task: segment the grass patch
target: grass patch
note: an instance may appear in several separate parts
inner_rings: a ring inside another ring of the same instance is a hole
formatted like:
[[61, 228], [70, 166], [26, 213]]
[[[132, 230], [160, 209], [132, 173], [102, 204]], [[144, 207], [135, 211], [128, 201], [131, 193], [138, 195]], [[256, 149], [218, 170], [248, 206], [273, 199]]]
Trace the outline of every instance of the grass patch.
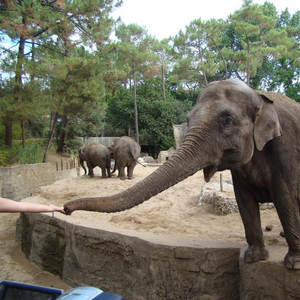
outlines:
[[14, 165], [27, 164], [41, 163], [43, 159], [43, 155], [44, 147], [41, 147], [40, 142], [37, 142], [31, 141], [27, 143], [25, 147], [19, 144], [14, 144], [11, 148], [5, 147], [1, 147], [0, 150], [0, 166], [3, 167]]

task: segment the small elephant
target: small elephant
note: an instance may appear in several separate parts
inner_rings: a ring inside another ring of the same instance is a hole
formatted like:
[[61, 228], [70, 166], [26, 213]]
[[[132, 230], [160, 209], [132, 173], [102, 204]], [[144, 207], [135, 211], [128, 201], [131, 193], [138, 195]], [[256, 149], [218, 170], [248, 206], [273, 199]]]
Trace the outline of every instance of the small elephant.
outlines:
[[230, 170], [232, 175], [235, 195], [239, 210], [244, 226], [248, 247], [244, 254], [245, 261], [250, 263], [268, 259], [268, 251], [265, 247], [260, 215], [259, 203], [273, 202], [282, 225], [288, 246], [288, 251], [284, 259], [285, 265], [288, 269], [300, 269], [300, 121], [300, 105], [295, 101], [281, 94], [270, 92], [255, 91], [241, 80], [235, 79], [211, 82], [200, 94], [194, 107], [188, 115], [187, 132], [178, 150], [160, 167], [143, 180], [123, 192], [107, 197], [93, 197], [76, 199], [65, 203], [64, 208], [68, 215], [77, 209], [104, 212], [114, 212], [126, 210], [138, 205], [197, 172], [202, 169], [207, 183], [217, 171]]
[[89, 170], [88, 174], [90, 177], [94, 177], [94, 173], [93, 169], [97, 166], [101, 167], [102, 173], [102, 178], [112, 177], [111, 176], [111, 161], [110, 152], [107, 147], [99, 143], [93, 143], [79, 148], [79, 152], [80, 164], [84, 170], [86, 175], [87, 171], [84, 165], [84, 161], [86, 161]]
[[114, 158], [115, 162], [113, 173], [118, 169], [118, 177], [123, 180], [126, 179], [125, 173], [125, 169], [127, 166], [127, 177], [129, 180], [133, 179], [133, 171], [136, 165], [138, 159], [140, 155], [141, 149], [140, 145], [131, 138], [127, 136], [122, 136], [114, 141], [113, 145], [110, 148], [113, 153]]

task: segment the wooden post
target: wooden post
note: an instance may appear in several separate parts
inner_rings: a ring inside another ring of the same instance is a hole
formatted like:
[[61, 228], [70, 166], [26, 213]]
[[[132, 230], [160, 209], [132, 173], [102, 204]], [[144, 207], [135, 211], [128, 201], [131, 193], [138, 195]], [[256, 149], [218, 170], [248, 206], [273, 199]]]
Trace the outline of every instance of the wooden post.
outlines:
[[61, 158], [61, 170], [62, 172], [64, 167], [63, 166], [63, 160]]
[[223, 192], [223, 176], [222, 175], [224, 174], [220, 173], [220, 191]]

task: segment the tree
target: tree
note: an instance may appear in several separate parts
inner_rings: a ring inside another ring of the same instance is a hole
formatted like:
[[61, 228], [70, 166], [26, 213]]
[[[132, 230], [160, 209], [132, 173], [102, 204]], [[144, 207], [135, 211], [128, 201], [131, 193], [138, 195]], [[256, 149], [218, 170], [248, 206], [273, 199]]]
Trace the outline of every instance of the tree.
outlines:
[[271, 59], [275, 59], [284, 55], [287, 53], [287, 49], [292, 46], [291, 41], [287, 36], [287, 32], [285, 30], [276, 28], [276, 19], [273, 14], [267, 13], [264, 12], [264, 7], [256, 4], [251, 4], [253, 1], [245, 1], [243, 7], [230, 16], [230, 20], [234, 28], [235, 34], [235, 54], [232, 55], [240, 63], [236, 72], [239, 78], [243, 78], [245, 73], [247, 83], [250, 84], [250, 78], [256, 76], [258, 69], [262, 67], [265, 58]]
[[158, 60], [158, 67], [161, 71], [159, 75], [157, 76], [161, 77], [162, 83], [162, 89], [163, 99], [166, 99], [166, 84], [165, 80], [166, 78], [166, 74], [168, 70], [168, 65], [169, 67], [172, 57], [172, 47], [170, 44], [170, 39], [164, 39], [161, 41], [155, 41], [153, 48], [153, 51], [157, 54]]
[[[53, 115], [53, 120], [60, 119], [63, 123], [58, 150], [62, 151], [66, 134], [65, 130], [68, 122], [68, 110], [74, 100], [70, 98], [77, 80], [82, 82], [77, 86], [81, 88], [85, 79], [80, 78], [80, 71], [72, 72], [81, 66], [81, 59], [77, 52], [79, 45], [91, 48], [94, 43], [98, 51], [98, 61], [90, 66], [90, 73], [87, 77], [91, 79], [95, 74], [94, 68], [98, 67], [97, 79], [103, 75], [102, 69], [105, 64], [101, 59], [101, 49], [109, 40], [109, 36], [112, 30], [113, 21], [109, 15], [114, 6], [118, 6], [123, 2], [110, 0], [66, 1], [49, 1], [34, 0], [30, 1], [8, 1], [1, 4], [1, 16], [0, 21], [2, 26], [1, 33], [9, 36], [12, 41], [16, 41], [19, 46], [14, 58], [11, 49], [5, 49], [6, 53], [11, 55], [15, 65], [14, 75], [15, 79], [14, 98], [11, 106], [22, 107], [19, 114], [15, 113], [16, 119], [26, 121], [29, 117], [28, 112], [35, 115], [34, 109], [37, 105], [28, 106], [28, 100], [25, 107], [21, 106], [28, 99], [34, 99], [42, 101], [43, 97], [38, 98], [24, 93], [28, 91], [33, 92], [36, 85], [43, 92], [51, 90], [51, 97], [47, 98], [52, 100], [59, 96], [56, 91], [63, 86], [65, 87], [63, 96], [65, 107], [61, 104]], [[94, 90], [93, 84], [98, 84], [98, 91], [101, 98], [104, 94], [103, 78], [101, 83], [97, 80], [89, 82], [86, 79], [84, 88], [80, 91], [86, 101], [88, 89]], [[54, 65], [63, 72], [59, 75], [53, 69]], [[30, 47], [24, 47], [30, 42]], [[55, 82], [58, 77], [61, 81]], [[41, 85], [40, 78], [44, 80]], [[49, 68], [43, 68], [44, 64]], [[30, 54], [28, 57], [26, 50]], [[31, 87], [26, 89], [26, 85]], [[78, 95], [74, 98], [78, 99]]]
[[135, 128], [136, 140], [139, 144], [138, 112], [136, 93], [137, 84], [145, 75], [151, 71], [151, 67], [156, 58], [154, 54], [151, 50], [151, 46], [153, 45], [154, 39], [148, 35], [146, 30], [143, 28], [134, 24], [127, 25], [121, 24], [116, 31], [116, 36], [120, 41], [117, 45], [118, 61], [127, 66], [130, 71], [128, 75], [128, 81], [132, 80], [133, 84], [133, 100], [134, 106], [135, 124]]
[[185, 32], [180, 31], [174, 38], [174, 57], [178, 59], [178, 63], [174, 68], [170, 80], [177, 82], [176, 81], [175, 76], [177, 76], [177, 80], [190, 89], [201, 89], [201, 87], [206, 86], [213, 77], [221, 70], [225, 70], [225, 78], [227, 75], [227, 67], [221, 48], [224, 27], [227, 25], [221, 20], [212, 20], [204, 22], [200, 18], [191, 22], [186, 28]]
[[[10, 119], [6, 121], [6, 145], [12, 146], [12, 124], [14, 120], [21, 120], [23, 135], [23, 145], [25, 145], [24, 123], [35, 113], [34, 109], [36, 105], [31, 102], [39, 96], [31, 94], [35, 89], [35, 82], [28, 80], [29, 71], [25, 66], [29, 64], [32, 53], [31, 43], [46, 31], [56, 22], [57, 18], [56, 11], [60, 9], [55, 1], [43, 1], [33, 0], [31, 1], [9, 1], [1, 2], [1, 16], [0, 20], [1, 28], [1, 35], [9, 37], [12, 43], [16, 43], [18, 47], [14, 49], [2, 49], [4, 56], [1, 57], [6, 59], [8, 54], [11, 59], [15, 61], [14, 65], [14, 70], [7, 71], [13, 71], [14, 75], [13, 99], [10, 104], [11, 108], [15, 107]], [[30, 87], [25, 89], [25, 84]], [[25, 92], [30, 90], [30, 94]]]
[[[174, 146], [173, 131], [172, 125], [185, 122], [187, 112], [190, 111], [192, 105], [190, 101], [184, 100], [180, 101], [175, 99], [171, 96], [171, 92], [168, 87], [166, 90], [166, 98], [164, 99], [161, 92], [162, 88], [162, 81], [157, 77], [143, 81], [137, 85], [137, 104], [139, 108], [139, 126], [141, 134], [140, 141], [145, 144], [153, 145], [159, 148], [168, 149], [172, 146]], [[120, 87], [114, 96], [109, 100], [107, 115], [107, 122], [115, 128], [121, 128], [124, 130], [134, 124], [134, 109], [132, 105], [132, 96], [130, 90], [123, 87]]]

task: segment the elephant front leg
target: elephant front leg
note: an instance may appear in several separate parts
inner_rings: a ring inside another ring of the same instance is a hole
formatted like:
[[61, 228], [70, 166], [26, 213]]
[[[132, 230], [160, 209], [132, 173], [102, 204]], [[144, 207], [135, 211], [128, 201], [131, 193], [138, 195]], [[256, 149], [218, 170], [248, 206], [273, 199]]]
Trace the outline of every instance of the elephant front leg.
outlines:
[[268, 251], [265, 247], [261, 225], [260, 213], [259, 209], [259, 205], [252, 194], [248, 191], [244, 189], [239, 189], [235, 187], [235, 193], [238, 206], [241, 215], [245, 230], [245, 234], [248, 246], [244, 254], [244, 258], [246, 262], [250, 263], [268, 259], [269, 255]]

